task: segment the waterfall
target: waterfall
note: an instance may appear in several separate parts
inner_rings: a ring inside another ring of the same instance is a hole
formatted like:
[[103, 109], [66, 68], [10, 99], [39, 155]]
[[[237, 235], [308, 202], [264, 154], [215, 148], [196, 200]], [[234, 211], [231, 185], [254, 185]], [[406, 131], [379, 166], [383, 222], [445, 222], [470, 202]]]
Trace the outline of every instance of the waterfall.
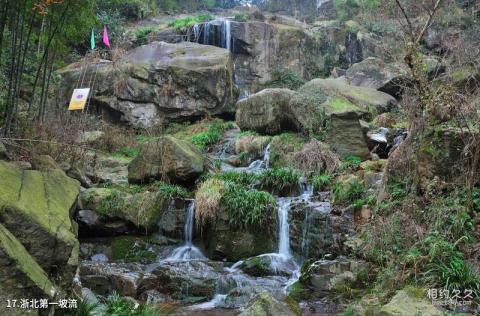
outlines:
[[180, 247], [174, 249], [170, 256], [165, 259], [167, 261], [180, 261], [197, 260], [201, 260], [205, 259], [205, 258], [200, 249], [193, 245], [193, 230], [195, 210], [195, 202], [193, 199], [188, 206], [186, 212], [186, 218], [184, 228], [184, 244]]
[[290, 247], [289, 229], [288, 216], [288, 210], [291, 203], [290, 199], [279, 199], [278, 203], [279, 203], [278, 211], [279, 229], [279, 248], [278, 253], [283, 256], [287, 258], [291, 258]]
[[224, 42], [225, 43], [223, 47], [229, 50], [231, 50], [231, 45], [232, 41], [231, 34], [231, 22], [229, 19], [225, 19], [223, 22], [222, 26], [222, 30]]
[[200, 26], [199, 24], [195, 24], [192, 28], [194, 34], [194, 38], [195, 42], [198, 42], [200, 38]]

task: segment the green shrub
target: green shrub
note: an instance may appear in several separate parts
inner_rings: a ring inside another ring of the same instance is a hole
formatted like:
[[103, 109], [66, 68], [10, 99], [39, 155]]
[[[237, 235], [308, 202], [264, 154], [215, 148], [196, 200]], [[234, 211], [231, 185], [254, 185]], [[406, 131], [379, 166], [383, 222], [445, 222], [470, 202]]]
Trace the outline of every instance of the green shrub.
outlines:
[[215, 173], [208, 176], [209, 178], [213, 178], [225, 181], [226, 182], [232, 182], [232, 183], [246, 187], [250, 187], [254, 185], [259, 180], [259, 176], [257, 174], [253, 173], [242, 172], [228, 171], [224, 171], [226, 172]]
[[192, 136], [190, 141], [199, 149], [203, 151], [207, 150], [210, 146], [214, 144], [220, 140], [226, 130], [233, 128], [233, 123], [227, 122], [215, 121], [209, 126], [208, 130], [198, 133]]
[[148, 43], [148, 35], [154, 31], [155, 31], [155, 28], [151, 26], [143, 26], [145, 27], [141, 27], [136, 30], [135, 33], [136, 40], [139, 45], [143, 45]]
[[325, 190], [331, 185], [332, 179], [331, 175], [324, 173], [322, 173], [322, 174], [314, 176], [311, 181], [312, 181], [313, 190], [316, 191]]
[[334, 203], [339, 204], [351, 204], [360, 199], [364, 196], [365, 189], [364, 185], [362, 181], [355, 177], [351, 177], [345, 181], [338, 181], [334, 184], [332, 192], [333, 194], [333, 199]]
[[340, 165], [339, 170], [343, 172], [344, 171], [350, 170], [354, 171], [358, 169], [362, 161], [360, 157], [350, 155], [349, 156], [345, 156], [342, 160]]
[[103, 315], [110, 316], [155, 316], [159, 314], [156, 311], [154, 306], [144, 304], [140, 304], [137, 306], [131, 301], [125, 299], [115, 292], [107, 298], [105, 314]]
[[225, 182], [225, 191], [222, 197], [222, 204], [229, 214], [229, 221], [231, 225], [243, 229], [254, 226], [259, 227], [270, 226], [272, 217], [275, 216], [276, 205], [276, 201], [272, 195], [266, 192], [263, 192], [252, 189], [246, 189], [241, 186], [231, 182]]
[[122, 213], [122, 211], [124, 208], [124, 201], [122, 192], [121, 192], [117, 190], [113, 190], [109, 195], [104, 198], [101, 202], [98, 210], [101, 214], [106, 215], [110, 217], [114, 217], [117, 216]]
[[140, 148], [134, 147], [123, 147], [113, 153], [112, 154], [113, 157], [120, 158], [135, 158], [140, 152]]
[[358, 14], [360, 7], [358, 1], [354, 0], [334, 0], [334, 5], [339, 19], [343, 21], [346, 21], [351, 19], [356, 15]]
[[196, 24], [210, 21], [214, 19], [211, 15], [205, 14], [207, 15], [203, 15], [193, 16], [177, 19], [170, 23], [169, 24], [168, 26], [174, 28], [179, 31], [184, 32], [188, 31], [188, 29], [192, 27]]
[[236, 16], [235, 14], [234, 20], [237, 22], [247, 22], [249, 20], [249, 16], [246, 14], [237, 14]]
[[305, 82], [301, 76], [296, 72], [290, 69], [284, 68], [277, 68], [272, 71], [272, 77], [271, 81], [267, 85], [268, 87], [277, 88], [287, 88], [295, 90], [302, 86]]

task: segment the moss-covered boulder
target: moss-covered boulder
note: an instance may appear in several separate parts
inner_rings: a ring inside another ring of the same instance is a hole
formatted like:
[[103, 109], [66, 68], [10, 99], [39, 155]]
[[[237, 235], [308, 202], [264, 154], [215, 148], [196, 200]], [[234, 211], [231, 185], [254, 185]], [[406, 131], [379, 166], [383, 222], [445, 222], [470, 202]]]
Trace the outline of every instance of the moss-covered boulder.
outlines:
[[[230, 52], [226, 49], [189, 42], [173, 44], [162, 42], [154, 42], [129, 51], [115, 63], [103, 60], [95, 63], [86, 70], [85, 78], [92, 78], [96, 73], [97, 79], [92, 96], [91, 105], [99, 110], [105, 118], [118, 122], [127, 122], [136, 127], [144, 128], [151, 127], [166, 121], [189, 121], [205, 115], [233, 114], [237, 95], [233, 75], [233, 60]], [[57, 98], [67, 104], [75, 85], [82, 73], [81, 63], [75, 63], [58, 71], [62, 79]]]
[[260, 133], [269, 134], [276, 134], [293, 127], [288, 110], [290, 100], [295, 92], [288, 89], [265, 89], [260, 92], [241, 100], [237, 103], [236, 122], [239, 127], [243, 130], [252, 130]]
[[408, 69], [405, 64], [395, 63], [386, 63], [380, 59], [371, 57], [351, 66], [347, 71], [345, 76], [348, 83], [355, 86], [368, 87], [384, 92], [396, 97], [400, 96], [403, 90], [408, 83], [410, 78]]
[[[76, 237], [76, 228], [71, 219], [71, 215], [75, 206], [80, 186], [78, 182], [68, 177], [60, 170], [39, 171], [21, 170], [10, 164], [0, 161], [0, 225], [0, 241], [3, 254], [0, 260], [2, 286], [0, 290], [0, 299], [9, 298], [19, 290], [18, 280], [34, 293], [42, 292], [51, 298], [54, 284], [64, 289], [70, 289], [73, 278], [78, 262], [78, 241]], [[14, 298], [24, 297], [25, 293]], [[15, 277], [21, 275], [17, 281]]]
[[240, 267], [246, 274], [256, 277], [275, 276], [273, 275], [291, 276], [296, 267], [294, 261], [290, 258], [277, 254], [273, 253], [271, 254], [266, 254], [246, 259]]
[[389, 110], [394, 106], [395, 100], [392, 96], [371, 88], [351, 86], [339, 79], [315, 79], [301, 87], [291, 101], [290, 108], [291, 114], [298, 129], [311, 134], [323, 134], [329, 144], [341, 155], [355, 155], [363, 158], [367, 157], [369, 152], [363, 131], [359, 119], [371, 119], [376, 115]]
[[299, 308], [293, 308], [287, 303], [277, 300], [272, 294], [265, 292], [259, 294], [250, 300], [242, 313], [239, 314], [239, 316], [268, 316], [272, 315], [285, 316], [293, 316], [297, 315]]
[[173, 183], [183, 183], [196, 180], [205, 170], [206, 161], [199, 150], [193, 145], [170, 136], [164, 136], [156, 140], [146, 143], [142, 148], [139, 155], [128, 165], [128, 177], [130, 183], [139, 183], [148, 182], [152, 180], [168, 180]]
[[117, 219], [135, 226], [138, 230], [146, 230], [150, 232], [156, 228], [162, 215], [167, 209], [169, 204], [169, 200], [159, 192], [153, 191], [148, 191], [136, 193], [130, 193], [114, 188], [90, 188], [81, 193], [80, 198], [83, 209], [94, 211], [99, 218], [96, 222], [102, 222], [102, 225], [97, 224], [97, 234], [101, 235], [110, 231], [115, 232], [115, 226], [119, 229], [116, 231], [120, 233], [125, 231], [125, 225], [115, 225]]
[[427, 299], [425, 290], [404, 289], [397, 292], [390, 302], [381, 308], [379, 315], [382, 316], [402, 316], [413, 315], [436, 316], [441, 316], [446, 314], [445, 311], [433, 305], [430, 300]]

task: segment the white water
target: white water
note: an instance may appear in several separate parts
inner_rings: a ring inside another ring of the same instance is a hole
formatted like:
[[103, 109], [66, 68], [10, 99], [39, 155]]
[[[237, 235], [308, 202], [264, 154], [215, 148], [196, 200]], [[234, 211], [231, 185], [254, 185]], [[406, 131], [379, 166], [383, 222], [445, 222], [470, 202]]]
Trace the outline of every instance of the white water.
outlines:
[[279, 248], [278, 253], [286, 258], [291, 258], [290, 247], [289, 229], [288, 216], [288, 209], [291, 203], [290, 199], [284, 198], [280, 198], [278, 201], [279, 206], [278, 207], [279, 234]]
[[173, 250], [173, 251], [164, 261], [181, 261], [198, 260], [202, 260], [206, 259], [202, 253], [200, 249], [193, 245], [193, 231], [195, 208], [195, 201], [191, 201], [187, 208], [185, 225], [184, 226], [184, 245]]
[[229, 19], [225, 19], [223, 22], [223, 28], [222, 26], [223, 36], [225, 44], [224, 48], [231, 50], [231, 45], [232, 41], [231, 34], [231, 22]]

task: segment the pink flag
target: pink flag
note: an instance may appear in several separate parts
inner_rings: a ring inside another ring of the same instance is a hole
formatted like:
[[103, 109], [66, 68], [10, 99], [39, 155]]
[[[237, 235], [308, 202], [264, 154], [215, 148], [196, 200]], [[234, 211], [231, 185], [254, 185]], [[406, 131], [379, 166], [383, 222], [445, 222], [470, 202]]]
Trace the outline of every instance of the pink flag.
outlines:
[[110, 47], [110, 45], [107, 29], [105, 25], [103, 32], [103, 42], [109, 49]]

